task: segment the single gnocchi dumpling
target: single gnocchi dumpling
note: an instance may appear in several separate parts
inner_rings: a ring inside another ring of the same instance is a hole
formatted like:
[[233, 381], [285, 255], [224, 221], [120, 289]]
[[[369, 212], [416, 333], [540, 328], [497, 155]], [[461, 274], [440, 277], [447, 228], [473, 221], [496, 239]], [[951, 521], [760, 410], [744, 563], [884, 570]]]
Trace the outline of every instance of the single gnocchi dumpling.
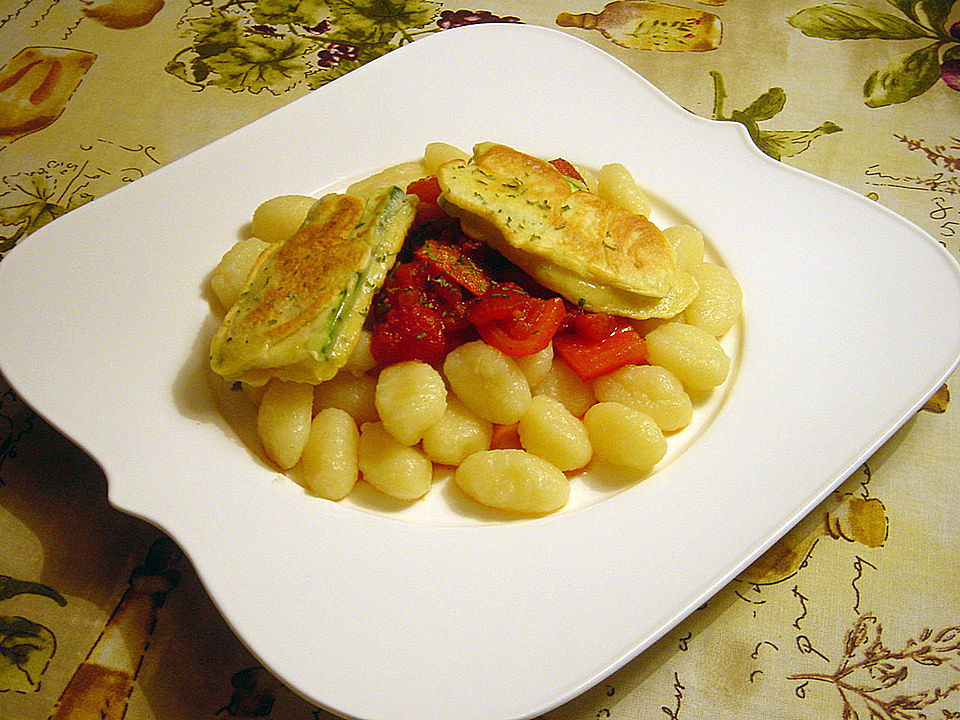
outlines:
[[375, 403], [380, 420], [386, 430], [404, 445], [413, 445], [419, 442], [427, 429], [441, 418], [446, 407], [446, 388], [442, 376], [432, 366], [420, 361], [405, 361], [388, 366], [382, 370], [376, 383]]
[[235, 303], [240, 294], [253, 267], [261, 253], [268, 247], [269, 243], [254, 237], [251, 237], [237, 242], [231, 249], [226, 252], [212, 274], [210, 281], [211, 288], [224, 310], [229, 310]]
[[697, 326], [680, 323], [668, 323], [658, 327], [646, 335], [647, 350], [650, 363], [664, 367], [674, 374], [686, 388], [695, 391], [707, 391], [723, 383], [728, 374], [731, 361], [715, 337]]
[[520, 419], [518, 427], [519, 438], [523, 449], [549, 462], [564, 472], [582, 468], [588, 463], [592, 455], [592, 449], [586, 429], [581, 420], [574, 416], [559, 400], [545, 396], [539, 395], [532, 398], [531, 403]]
[[375, 399], [377, 380], [370, 376], [342, 370], [331, 379], [315, 385], [313, 393], [313, 408], [315, 413], [327, 408], [338, 408], [348, 413], [357, 424], [377, 420], [378, 416]]
[[685, 309], [684, 316], [687, 323], [698, 327], [716, 337], [720, 337], [730, 330], [740, 317], [742, 301], [742, 292], [739, 284], [733, 275], [727, 268], [708, 262], [701, 262], [691, 268], [690, 272], [698, 282], [700, 289], [698, 296]]
[[629, 212], [649, 217], [651, 207], [649, 200], [637, 184], [627, 168], [618, 162], [602, 165], [597, 174], [597, 187], [596, 194], [600, 197], [611, 202]]
[[433, 467], [431, 462], [422, 451], [417, 448], [402, 444], [385, 429], [381, 422], [361, 424], [358, 446], [358, 466], [364, 480], [388, 496], [402, 500], [416, 500], [428, 492], [432, 483]]
[[363, 179], [352, 184], [346, 189], [345, 194], [360, 198], [366, 201], [377, 196], [385, 189], [391, 187], [397, 187], [405, 191], [409, 184], [428, 175], [426, 168], [419, 162], [406, 162], [389, 167], [369, 177]]
[[471, 412], [456, 396], [450, 395], [447, 400], [445, 411], [439, 420], [426, 429], [423, 435], [422, 444], [423, 451], [433, 462], [445, 465], [456, 466], [472, 453], [490, 448], [493, 431], [492, 423]]
[[634, 408], [615, 402], [600, 402], [589, 409], [583, 419], [596, 457], [615, 465], [646, 473], [663, 458], [667, 450], [667, 442], [661, 430], [651, 417]]
[[530, 403], [531, 395], [529, 384], [514, 359], [495, 348], [481, 341], [474, 341], [460, 346], [449, 353], [443, 365], [443, 371], [453, 392], [470, 410], [490, 422], [505, 425], [517, 422]]
[[250, 235], [271, 244], [286, 241], [302, 225], [310, 208], [317, 202], [317, 198], [303, 195], [284, 195], [269, 199], [258, 206], [253, 215], [250, 228]]
[[550, 371], [553, 362], [554, 354], [553, 346], [551, 341], [543, 350], [533, 354], [514, 358], [514, 359], [526, 378], [530, 387], [533, 388], [543, 380]]
[[340, 409], [331, 407], [320, 411], [312, 421], [308, 439], [299, 461], [292, 471], [295, 478], [311, 493], [319, 497], [331, 500], [339, 500], [349, 494], [357, 481], [359, 471], [358, 448], [359, 435], [357, 424], [348, 413]]
[[628, 365], [598, 378], [594, 382], [594, 390], [598, 400], [605, 402], [618, 402], [641, 411], [650, 416], [664, 432], [676, 431], [688, 425], [692, 418], [692, 402], [679, 379], [665, 368], [653, 365]]
[[436, 175], [438, 168], [445, 163], [455, 160], [465, 160], [469, 158], [470, 154], [453, 145], [442, 142], [433, 142], [426, 145], [423, 158], [422, 163], [426, 171], [429, 175]]
[[272, 379], [261, 397], [257, 418], [258, 434], [267, 456], [280, 467], [286, 470], [292, 467], [297, 463], [309, 437], [312, 414], [313, 390], [311, 384], [288, 382]]
[[678, 224], [664, 229], [663, 234], [674, 249], [677, 265], [680, 270], [688, 270], [703, 261], [705, 248], [703, 236], [700, 230], [686, 224]]
[[569, 481], [561, 471], [550, 463], [523, 450], [514, 449], [483, 450], [467, 457], [458, 467], [454, 476], [455, 483], [468, 495], [482, 504], [499, 509], [529, 514], [540, 514], [552, 512], [563, 507], [569, 498]]
[[560, 402], [576, 417], [581, 417], [596, 400], [593, 389], [591, 384], [580, 379], [567, 363], [558, 357], [555, 357], [546, 375], [533, 387], [536, 394], [554, 398]]
[[376, 368], [378, 364], [372, 353], [371, 346], [372, 338], [372, 334], [369, 330], [361, 329], [357, 335], [357, 340], [353, 350], [342, 369], [355, 374], [361, 374], [366, 373]]

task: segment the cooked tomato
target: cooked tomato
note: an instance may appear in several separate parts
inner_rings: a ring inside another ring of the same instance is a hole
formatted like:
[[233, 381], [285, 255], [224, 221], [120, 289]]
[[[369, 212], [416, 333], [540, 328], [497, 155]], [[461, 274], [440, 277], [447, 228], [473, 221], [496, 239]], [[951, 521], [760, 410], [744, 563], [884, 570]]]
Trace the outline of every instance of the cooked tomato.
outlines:
[[495, 285], [472, 305], [468, 318], [486, 343], [513, 357], [520, 357], [534, 354], [547, 347], [565, 317], [565, 305], [559, 297], [544, 299], [532, 297], [512, 283], [500, 283]]
[[410, 228], [413, 233], [430, 226], [445, 227], [453, 224], [454, 220], [438, 204], [441, 191], [436, 177], [427, 177], [411, 182], [406, 189], [407, 194], [416, 195], [420, 201], [415, 218]]
[[445, 233], [437, 237], [428, 237], [415, 254], [449, 280], [461, 286], [476, 296], [482, 295], [488, 291], [492, 285], [492, 280], [488, 271], [478, 259], [480, 247], [467, 242], [459, 242], [449, 237], [453, 233]]
[[565, 159], [558, 158], [553, 160], [549, 161], [551, 165], [564, 175], [578, 181], [586, 186], [585, 180], [573, 165]]
[[438, 205], [438, 200], [441, 190], [438, 179], [432, 175], [412, 182], [406, 187], [406, 194], [416, 195], [422, 203], [430, 203], [434, 205]]
[[561, 330], [553, 339], [554, 350], [582, 380], [590, 380], [630, 364], [645, 364], [647, 360], [646, 344], [642, 336], [629, 323], [626, 319], [604, 313], [585, 312], [576, 310], [568, 313]]
[[442, 318], [439, 313], [426, 306], [416, 307], [402, 304], [395, 306], [388, 312], [385, 320], [376, 326], [371, 339], [371, 353], [378, 363], [384, 366], [408, 360], [417, 360], [434, 365], [442, 363], [448, 351], [448, 345]]
[[379, 293], [374, 306], [374, 324], [371, 351], [378, 362], [385, 365], [404, 360], [419, 360], [432, 364], [441, 363], [451, 348], [476, 337], [467, 318], [468, 306], [462, 290], [431, 269], [421, 258], [416, 257], [411, 261], [397, 265]]

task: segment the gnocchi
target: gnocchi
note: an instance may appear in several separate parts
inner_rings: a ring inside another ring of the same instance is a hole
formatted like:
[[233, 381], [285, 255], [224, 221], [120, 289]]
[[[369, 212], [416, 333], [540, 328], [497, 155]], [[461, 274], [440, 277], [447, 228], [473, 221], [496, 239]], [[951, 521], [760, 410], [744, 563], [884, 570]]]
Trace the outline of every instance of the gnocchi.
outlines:
[[590, 408], [582, 419], [597, 457], [613, 464], [641, 472], [648, 472], [663, 458], [667, 450], [667, 442], [661, 430], [650, 416], [634, 408], [615, 402], [600, 402]]
[[628, 365], [594, 380], [594, 388], [598, 400], [605, 402], [618, 402], [641, 411], [653, 418], [662, 431], [667, 432], [679, 430], [691, 422], [693, 411], [692, 401], [675, 375], [664, 368], [654, 365]]
[[730, 359], [714, 336], [696, 326], [679, 323], [667, 323], [656, 328], [646, 335], [647, 348], [650, 362], [668, 369], [689, 389], [695, 391], [708, 391], [720, 384], [726, 379], [730, 366]]
[[540, 514], [552, 512], [564, 506], [569, 496], [569, 482], [564, 474], [550, 463], [523, 450], [511, 449], [481, 451], [470, 455], [458, 467], [454, 476], [455, 483], [468, 495], [484, 505], [504, 510], [529, 514]]
[[601, 166], [597, 176], [597, 188], [596, 193], [599, 197], [608, 200], [630, 212], [645, 216], [650, 214], [650, 202], [644, 193], [637, 185], [627, 168], [619, 163], [612, 163]]
[[585, 425], [556, 399], [541, 395], [533, 398], [530, 404], [519, 420], [518, 431], [522, 447], [529, 452], [549, 462], [561, 470], [566, 471], [580, 469], [588, 463], [592, 455], [592, 448]]
[[333, 378], [313, 387], [313, 409], [315, 413], [327, 408], [336, 408], [344, 411], [350, 415], [356, 423], [379, 420], [375, 399], [377, 380], [367, 374], [356, 374], [349, 372], [340, 372]]
[[358, 466], [364, 480], [386, 495], [401, 500], [416, 500], [428, 492], [432, 483], [433, 470], [431, 461], [420, 449], [402, 444], [378, 422], [367, 422], [360, 427], [358, 446]]
[[422, 164], [427, 174], [431, 175], [435, 175], [439, 167], [443, 164], [449, 161], [468, 158], [469, 154], [454, 146], [443, 142], [434, 142], [426, 144]]
[[317, 198], [301, 195], [283, 195], [268, 200], [262, 203], [255, 209], [250, 226], [250, 234], [254, 237], [271, 244], [280, 242], [290, 237], [302, 224], [310, 208], [317, 202]]
[[346, 189], [346, 194], [361, 198], [365, 200], [373, 197], [386, 187], [397, 186], [405, 189], [408, 184], [429, 174], [421, 162], [407, 162], [390, 167], [376, 174], [353, 183]]
[[482, 418], [497, 424], [511, 424], [517, 422], [531, 401], [531, 392], [525, 376], [515, 361], [497, 349], [478, 340], [460, 346], [449, 353], [443, 365], [443, 371], [452, 390], [465, 405]]
[[348, 413], [337, 408], [326, 408], [317, 413], [311, 424], [307, 442], [294, 469], [294, 475], [308, 491], [317, 496], [331, 500], [340, 500], [352, 490], [358, 478], [359, 471], [358, 448], [359, 435], [356, 422]]
[[425, 431], [442, 417], [446, 406], [446, 388], [440, 374], [428, 364], [418, 361], [407, 361], [388, 366], [382, 370], [376, 384], [375, 403], [378, 414], [385, 429], [403, 445], [414, 445], [421, 440]]
[[716, 337], [720, 337], [730, 330], [739, 318], [742, 294], [739, 284], [727, 268], [708, 262], [700, 262], [690, 268], [690, 272], [698, 282], [700, 289], [699, 294], [684, 311], [684, 317], [686, 322], [699, 328]]
[[237, 300], [249, 274], [259, 256], [270, 244], [257, 238], [253, 237], [239, 241], [229, 250], [224, 255], [212, 274], [210, 281], [211, 288], [224, 310], [231, 308]]
[[490, 448], [493, 434], [493, 424], [470, 411], [457, 397], [451, 396], [448, 400], [443, 414], [440, 419], [425, 430], [422, 440], [422, 447], [426, 455], [434, 462], [445, 465], [456, 466], [468, 456], [478, 451]]
[[703, 235], [698, 229], [686, 224], [681, 224], [664, 228], [663, 234], [671, 245], [674, 251], [678, 267], [688, 271], [693, 267], [703, 261], [705, 249]]
[[289, 469], [297, 463], [308, 439], [312, 413], [313, 390], [310, 384], [287, 382], [274, 379], [270, 381], [260, 401], [257, 418], [258, 434], [267, 456], [283, 469]]
[[547, 345], [544, 349], [534, 354], [515, 358], [515, 361], [527, 380], [528, 384], [531, 388], [535, 387], [539, 384], [546, 378], [550, 371], [553, 363], [554, 353], [552, 343]]
[[549, 369], [540, 381], [534, 387], [536, 393], [554, 398], [564, 405], [574, 416], [581, 417], [596, 400], [592, 385], [579, 378], [567, 364], [558, 358], [554, 358]]

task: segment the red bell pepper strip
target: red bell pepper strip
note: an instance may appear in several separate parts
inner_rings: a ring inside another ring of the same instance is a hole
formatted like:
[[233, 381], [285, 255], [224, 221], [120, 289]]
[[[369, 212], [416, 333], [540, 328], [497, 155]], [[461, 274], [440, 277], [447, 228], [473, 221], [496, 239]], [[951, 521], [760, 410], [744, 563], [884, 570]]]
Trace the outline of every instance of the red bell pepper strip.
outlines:
[[449, 280], [460, 285], [477, 297], [483, 295], [492, 287], [493, 283], [489, 275], [460, 245], [444, 242], [437, 238], [432, 237], [425, 240], [421, 247], [416, 251], [416, 255]]
[[[616, 317], [600, 313], [572, 313], [565, 325], [565, 329], [553, 338], [554, 352], [564, 360], [581, 379], [590, 380], [630, 364], [645, 364], [647, 360], [646, 344], [641, 334]], [[605, 334], [601, 331], [604, 326], [610, 331]]]
[[433, 175], [410, 182], [406, 189], [406, 193], [415, 195], [419, 198], [420, 202], [437, 205], [441, 190], [438, 179]]
[[551, 165], [564, 175], [581, 183], [586, 187], [586, 182], [580, 173], [571, 163], [561, 157], [553, 160], [549, 161]]
[[468, 318], [484, 341], [512, 357], [520, 357], [534, 354], [546, 348], [563, 322], [566, 312], [562, 299], [558, 297], [543, 299], [530, 296], [511, 283], [501, 283], [494, 286], [471, 307]]

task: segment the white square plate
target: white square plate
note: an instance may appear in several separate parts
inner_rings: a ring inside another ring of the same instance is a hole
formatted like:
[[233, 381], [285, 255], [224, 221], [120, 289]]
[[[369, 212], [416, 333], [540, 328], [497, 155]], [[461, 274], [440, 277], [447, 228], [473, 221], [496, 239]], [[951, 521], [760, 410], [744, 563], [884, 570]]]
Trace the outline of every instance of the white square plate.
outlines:
[[[687, 113], [614, 58], [568, 35], [532, 26], [505, 24], [460, 28], [417, 41], [124, 188], [67, 214], [21, 243], [0, 264], [0, 368], [25, 400], [100, 461], [114, 505], [163, 527], [187, 552], [226, 619], [264, 664], [305, 697], [339, 714], [372, 720], [531, 718], [573, 697], [635, 656], [719, 589], [850, 474], [943, 383], [960, 357], [960, 283], [957, 266], [944, 250], [916, 227], [853, 192], [786, 167], [757, 152], [740, 125], [708, 121]], [[661, 218], [697, 225], [744, 288], [745, 320], [726, 342], [736, 360], [731, 382], [699, 411], [697, 425], [660, 469], [642, 482], [595, 477], [566, 511], [545, 518], [515, 521], [473, 514], [451, 491], [435, 490], [423, 504], [394, 509], [363, 497], [339, 504], [313, 499], [246, 450], [241, 423], [224, 421], [204, 367], [213, 321], [205, 290], [210, 272], [262, 200], [280, 194], [321, 192], [393, 163], [419, 157], [427, 141], [442, 140], [465, 148], [487, 139], [589, 166], [621, 161], [653, 193]]]

